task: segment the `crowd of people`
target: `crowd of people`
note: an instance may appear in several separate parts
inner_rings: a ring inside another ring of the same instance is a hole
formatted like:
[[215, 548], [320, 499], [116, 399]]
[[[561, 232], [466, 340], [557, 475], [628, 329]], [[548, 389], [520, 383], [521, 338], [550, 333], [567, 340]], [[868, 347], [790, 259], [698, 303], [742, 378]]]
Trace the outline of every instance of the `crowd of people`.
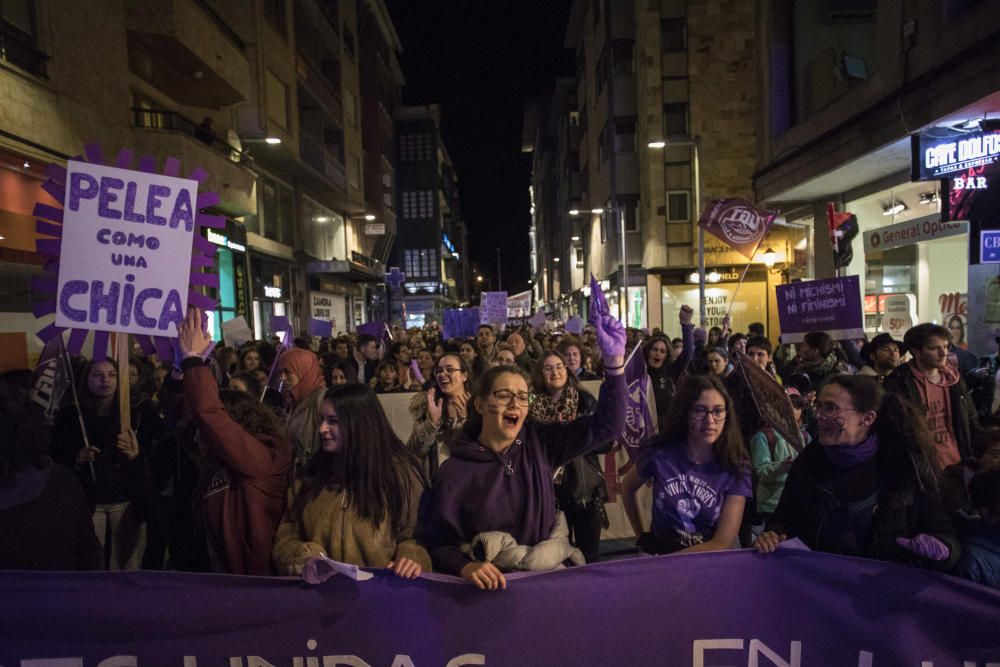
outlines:
[[[626, 359], [642, 355], [657, 432], [640, 446], [620, 485], [623, 506], [642, 555], [752, 547], [770, 554], [785, 540], [798, 539], [811, 549], [928, 567], [1000, 588], [1000, 365], [995, 354], [979, 360], [952, 343], [948, 329], [931, 323], [913, 326], [900, 341], [882, 333], [869, 340], [835, 340], [825, 332], [811, 332], [799, 343], [774, 345], [758, 323], [743, 332], [695, 327], [688, 306], [678, 312], [679, 337], [624, 328], [597, 297], [582, 333], [481, 325], [474, 338], [444, 340], [436, 324], [409, 331], [396, 326], [381, 340], [364, 333], [333, 338], [254, 341], [235, 347], [213, 343], [196, 309], [179, 325], [173, 360], [133, 355], [126, 375], [112, 359], [71, 359], [76, 383], [49, 424], [32, 395], [32, 371], [7, 371], [0, 381], [0, 569], [148, 569], [259, 575], [300, 575], [313, 583], [330, 575], [329, 559], [414, 577], [431, 570], [462, 577], [483, 589], [506, 588], [505, 574], [599, 561], [609, 484], [600, 457], [618, 448], [626, 419]], [[407, 392], [411, 430], [405, 441], [396, 435], [378, 395]], [[129, 383], [130, 413], [123, 421], [117, 396], [121, 382]], [[644, 516], [637, 497], [644, 486], [652, 489], [651, 519]], [[795, 421], [775, 423], [776, 404]]]

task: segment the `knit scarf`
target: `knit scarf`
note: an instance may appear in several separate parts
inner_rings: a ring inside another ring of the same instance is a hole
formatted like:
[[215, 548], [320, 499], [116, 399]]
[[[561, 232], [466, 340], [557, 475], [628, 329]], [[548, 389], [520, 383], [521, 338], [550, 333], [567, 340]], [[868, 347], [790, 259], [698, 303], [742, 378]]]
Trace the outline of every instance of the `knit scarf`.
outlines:
[[802, 373], [806, 374], [813, 379], [824, 377], [836, 369], [839, 362], [837, 355], [832, 352], [823, 359], [812, 362], [802, 361], [795, 370], [796, 373]]
[[544, 423], [561, 422], [570, 422], [577, 418], [579, 399], [578, 391], [573, 387], [567, 384], [563, 389], [557, 401], [547, 392], [536, 393], [530, 407], [529, 416], [536, 421]]

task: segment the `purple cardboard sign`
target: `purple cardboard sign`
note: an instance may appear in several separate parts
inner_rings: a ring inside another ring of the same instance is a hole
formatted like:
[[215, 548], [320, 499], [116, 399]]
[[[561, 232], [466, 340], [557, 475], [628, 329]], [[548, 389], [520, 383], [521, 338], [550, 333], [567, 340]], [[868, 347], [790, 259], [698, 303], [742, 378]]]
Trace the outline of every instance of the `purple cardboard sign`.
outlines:
[[443, 326], [443, 336], [445, 340], [471, 338], [475, 336], [480, 325], [480, 313], [479, 308], [470, 308], [468, 309], [452, 309], [444, 311]]
[[506, 291], [499, 291], [495, 292], [482, 292], [480, 299], [480, 307], [481, 323], [502, 326], [506, 324], [508, 315], [507, 306], [507, 302], [508, 296]]
[[330, 337], [332, 334], [332, 329], [333, 325], [330, 321], [311, 318], [310, 317], [308, 327], [308, 332], [310, 336], [325, 337]]
[[778, 312], [782, 343], [800, 343], [808, 332], [825, 331], [837, 340], [855, 339], [864, 337], [862, 302], [858, 275], [835, 278], [800, 282], [776, 286]]

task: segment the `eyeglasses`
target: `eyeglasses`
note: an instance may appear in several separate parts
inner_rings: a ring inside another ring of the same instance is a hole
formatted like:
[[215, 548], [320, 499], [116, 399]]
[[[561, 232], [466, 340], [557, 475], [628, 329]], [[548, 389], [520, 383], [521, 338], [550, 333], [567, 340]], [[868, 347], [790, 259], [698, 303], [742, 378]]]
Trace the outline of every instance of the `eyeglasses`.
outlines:
[[857, 411], [853, 408], [843, 408], [833, 403], [827, 402], [818, 404], [815, 409], [816, 415], [821, 418], [828, 419], [834, 418], [842, 412]]
[[712, 421], [719, 422], [726, 420], [727, 412], [726, 408], [721, 407], [717, 407], [710, 410], [702, 406], [696, 406], [691, 409], [691, 416], [695, 421], [699, 422], [704, 420], [706, 416], [711, 416]]
[[435, 375], [453, 375], [457, 373], [461, 372], [461, 369], [452, 367], [447, 367], [443, 368], [439, 368], [435, 369]]
[[520, 406], [524, 407], [528, 407], [531, 401], [532, 396], [527, 392], [522, 392], [516, 393], [512, 391], [503, 389], [491, 392], [491, 394], [497, 403], [501, 406], [506, 407], [515, 399]]
[[549, 374], [564, 371], [566, 367], [565, 365], [560, 363], [561, 364], [543, 366], [542, 370], [544, 373]]

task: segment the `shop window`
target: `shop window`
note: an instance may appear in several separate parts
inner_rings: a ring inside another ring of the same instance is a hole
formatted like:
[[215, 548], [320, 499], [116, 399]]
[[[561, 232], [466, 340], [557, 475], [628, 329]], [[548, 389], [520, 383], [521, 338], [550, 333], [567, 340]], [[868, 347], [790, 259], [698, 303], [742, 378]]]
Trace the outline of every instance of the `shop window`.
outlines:
[[663, 19], [661, 22], [661, 47], [663, 52], [684, 52], [687, 50], [686, 33], [686, 18], [677, 18]]
[[691, 218], [690, 213], [690, 191], [668, 191], [666, 194], [666, 218], [668, 223], [675, 222], [689, 222]]

